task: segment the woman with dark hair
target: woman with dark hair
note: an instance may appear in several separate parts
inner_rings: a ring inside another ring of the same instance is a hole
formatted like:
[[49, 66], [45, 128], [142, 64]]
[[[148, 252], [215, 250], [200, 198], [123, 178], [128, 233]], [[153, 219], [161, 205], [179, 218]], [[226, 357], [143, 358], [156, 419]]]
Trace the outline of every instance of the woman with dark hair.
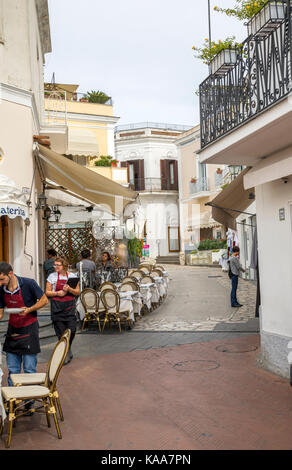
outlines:
[[77, 325], [75, 307], [75, 297], [80, 295], [79, 281], [75, 274], [68, 272], [68, 262], [63, 258], [59, 257], [55, 259], [54, 264], [55, 272], [49, 275], [46, 286], [46, 294], [51, 302], [51, 317], [56, 334], [59, 339], [67, 328], [71, 330], [70, 345], [68, 353], [64, 364], [68, 364], [72, 360], [73, 356], [71, 351], [71, 347], [76, 331]]
[[112, 266], [111, 257], [109, 253], [107, 252], [103, 252], [101, 259], [101, 267], [105, 270], [110, 270], [110, 269]]

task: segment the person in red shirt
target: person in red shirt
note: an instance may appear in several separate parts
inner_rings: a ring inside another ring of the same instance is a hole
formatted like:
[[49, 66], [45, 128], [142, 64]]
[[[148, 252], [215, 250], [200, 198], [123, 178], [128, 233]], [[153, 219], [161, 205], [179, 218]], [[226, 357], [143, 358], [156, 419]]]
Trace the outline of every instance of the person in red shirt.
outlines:
[[[6, 363], [9, 371], [8, 378], [8, 383], [11, 387], [10, 373], [16, 374], [21, 372], [22, 364], [24, 373], [36, 373], [37, 355], [40, 351], [39, 338], [39, 327], [37, 317], [37, 310], [48, 304], [48, 299], [36, 282], [32, 279], [16, 276], [11, 265], [5, 262], [0, 262], [0, 319], [2, 319], [4, 314], [4, 308], [12, 309], [9, 318], [8, 327], [3, 349], [6, 353]], [[20, 313], [11, 313], [16, 310]]]

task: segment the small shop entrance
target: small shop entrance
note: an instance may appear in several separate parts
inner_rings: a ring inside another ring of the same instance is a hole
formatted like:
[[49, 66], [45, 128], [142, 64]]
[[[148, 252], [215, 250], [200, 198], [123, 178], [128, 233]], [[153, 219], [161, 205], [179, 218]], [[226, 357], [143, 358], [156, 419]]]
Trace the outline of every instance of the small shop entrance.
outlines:
[[0, 218], [0, 261], [5, 261], [5, 262], [9, 263], [9, 231], [8, 218], [7, 216], [3, 216], [1, 217]]

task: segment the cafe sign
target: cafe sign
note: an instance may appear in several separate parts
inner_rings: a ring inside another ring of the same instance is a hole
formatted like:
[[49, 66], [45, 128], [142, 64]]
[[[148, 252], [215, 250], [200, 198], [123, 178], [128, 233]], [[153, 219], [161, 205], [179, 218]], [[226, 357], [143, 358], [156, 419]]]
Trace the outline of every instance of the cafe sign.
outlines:
[[21, 204], [13, 203], [4, 203], [2, 200], [0, 203], [0, 217], [4, 216], [8, 216], [11, 220], [17, 217], [21, 217], [24, 220], [28, 218], [29, 217], [28, 210], [27, 206]]

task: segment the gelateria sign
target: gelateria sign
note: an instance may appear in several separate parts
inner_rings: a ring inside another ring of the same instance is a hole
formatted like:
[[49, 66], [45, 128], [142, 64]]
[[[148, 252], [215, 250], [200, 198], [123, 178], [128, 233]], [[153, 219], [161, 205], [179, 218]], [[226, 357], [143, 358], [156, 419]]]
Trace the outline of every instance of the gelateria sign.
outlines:
[[25, 206], [21, 204], [9, 203], [4, 203], [0, 200], [0, 217], [4, 216], [8, 216], [11, 220], [17, 217], [22, 217], [23, 220], [27, 219], [29, 215], [28, 214], [28, 208]]

